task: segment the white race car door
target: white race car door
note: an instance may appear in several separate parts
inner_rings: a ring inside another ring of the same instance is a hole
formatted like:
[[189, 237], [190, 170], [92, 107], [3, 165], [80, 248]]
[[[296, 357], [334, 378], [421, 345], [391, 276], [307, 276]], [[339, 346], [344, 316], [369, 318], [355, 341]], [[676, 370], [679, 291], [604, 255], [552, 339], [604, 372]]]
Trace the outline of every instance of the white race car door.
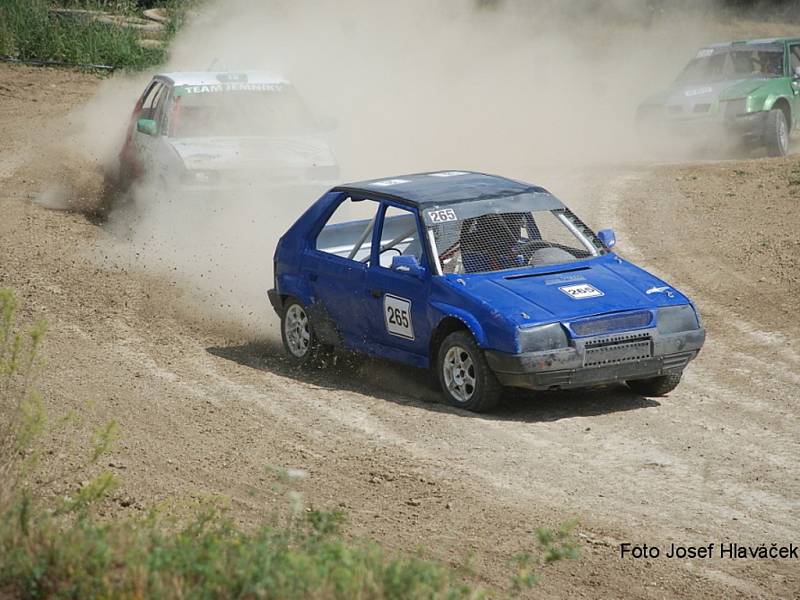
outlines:
[[156, 79], [151, 84], [144, 97], [141, 109], [136, 117], [133, 133], [133, 144], [136, 155], [145, 172], [152, 174], [157, 166], [158, 147], [162, 142], [163, 131], [161, 130], [166, 102], [170, 90], [167, 84]]

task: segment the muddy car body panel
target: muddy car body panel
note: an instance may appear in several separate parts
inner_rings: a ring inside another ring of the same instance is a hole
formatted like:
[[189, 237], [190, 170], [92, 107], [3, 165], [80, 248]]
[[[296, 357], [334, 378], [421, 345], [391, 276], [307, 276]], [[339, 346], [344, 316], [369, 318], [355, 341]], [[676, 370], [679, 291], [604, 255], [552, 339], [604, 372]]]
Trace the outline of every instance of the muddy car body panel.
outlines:
[[[800, 38], [783, 38], [724, 43], [700, 49], [669, 88], [643, 101], [637, 109], [636, 122], [641, 135], [655, 137], [671, 135], [679, 139], [696, 140], [713, 143], [728, 141], [741, 141], [752, 147], [765, 146], [773, 154], [785, 154], [788, 150], [788, 133], [797, 128], [800, 116]], [[771, 111], [780, 111], [781, 115], [772, 115], [773, 122], [779, 116], [782, 123], [770, 122]], [[786, 138], [779, 139], [783, 132]]]
[[[302, 304], [320, 342], [425, 368], [434, 365], [443, 335], [456, 329], [468, 331], [501, 384], [534, 389], [573, 388], [680, 372], [700, 351], [705, 335], [692, 302], [678, 290], [615, 254], [600, 239], [612, 239], [608, 231], [598, 237], [556, 198], [541, 187], [489, 175], [460, 171], [450, 171], [402, 176], [338, 186], [320, 198], [281, 238], [275, 252], [274, 288], [268, 293], [271, 303], [281, 317], [290, 302]], [[358, 205], [365, 219], [338, 222], [337, 215]]]
[[162, 188], [193, 192], [228, 190], [233, 191], [262, 186], [306, 184], [328, 187], [338, 178], [339, 167], [319, 124], [312, 116], [290, 82], [266, 73], [188, 72], [155, 75], [135, 105], [120, 158], [120, 168], [123, 178], [133, 180], [145, 174]]

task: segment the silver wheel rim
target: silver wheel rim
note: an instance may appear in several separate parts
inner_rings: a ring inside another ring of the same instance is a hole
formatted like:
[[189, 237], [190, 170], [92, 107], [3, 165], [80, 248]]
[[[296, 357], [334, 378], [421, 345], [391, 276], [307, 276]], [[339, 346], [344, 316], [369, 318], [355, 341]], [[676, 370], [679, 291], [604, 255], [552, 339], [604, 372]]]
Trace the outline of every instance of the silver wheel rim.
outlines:
[[310, 344], [310, 329], [307, 315], [302, 307], [294, 303], [287, 311], [284, 322], [284, 333], [288, 348], [291, 354], [297, 358], [303, 358], [308, 352]]
[[446, 352], [443, 364], [443, 376], [446, 388], [452, 397], [459, 402], [466, 402], [470, 400], [474, 394], [476, 385], [475, 368], [472, 358], [468, 351], [459, 346], [453, 346]]
[[778, 133], [781, 150], [785, 153], [787, 149], [788, 145], [788, 128], [786, 122], [784, 118], [778, 118]]

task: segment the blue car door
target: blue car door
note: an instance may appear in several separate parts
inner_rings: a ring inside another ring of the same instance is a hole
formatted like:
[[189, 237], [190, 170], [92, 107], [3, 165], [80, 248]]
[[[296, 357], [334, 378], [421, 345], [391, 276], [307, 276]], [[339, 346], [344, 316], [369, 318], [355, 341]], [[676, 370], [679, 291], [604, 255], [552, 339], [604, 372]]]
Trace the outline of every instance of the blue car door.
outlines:
[[[416, 211], [388, 202], [383, 202], [372, 244], [372, 259], [366, 273], [366, 287], [368, 295], [365, 306], [367, 321], [368, 343], [373, 347], [373, 351], [387, 357], [419, 366], [427, 366], [427, 353], [430, 331], [427, 306], [430, 287], [430, 272], [426, 255], [423, 233]], [[420, 268], [418, 272], [407, 264], [397, 268], [391, 268], [396, 257], [414, 257]]]
[[363, 308], [365, 297], [365, 279], [370, 260], [373, 232], [379, 206], [376, 201], [344, 198], [328, 219], [303, 257], [301, 268], [302, 275], [310, 283], [314, 296], [314, 303], [309, 308], [320, 336], [324, 342], [334, 341], [327, 338], [335, 331], [341, 335], [347, 345], [356, 349], [362, 348], [367, 332]]

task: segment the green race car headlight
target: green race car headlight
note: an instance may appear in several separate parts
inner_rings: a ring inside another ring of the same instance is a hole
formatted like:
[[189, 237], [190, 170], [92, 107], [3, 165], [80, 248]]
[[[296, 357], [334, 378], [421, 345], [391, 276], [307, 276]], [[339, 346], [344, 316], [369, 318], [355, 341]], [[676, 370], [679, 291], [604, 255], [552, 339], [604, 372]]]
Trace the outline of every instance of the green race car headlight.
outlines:
[[569, 344], [566, 333], [559, 323], [555, 323], [547, 325], [518, 329], [520, 352], [530, 352], [545, 351], [568, 347]]
[[724, 113], [726, 117], [731, 118], [746, 114], [747, 112], [747, 98], [741, 98], [724, 102]]
[[699, 328], [699, 324], [697, 315], [691, 305], [686, 304], [659, 308], [657, 315], [657, 329], [660, 334], [670, 334], [694, 330]]

